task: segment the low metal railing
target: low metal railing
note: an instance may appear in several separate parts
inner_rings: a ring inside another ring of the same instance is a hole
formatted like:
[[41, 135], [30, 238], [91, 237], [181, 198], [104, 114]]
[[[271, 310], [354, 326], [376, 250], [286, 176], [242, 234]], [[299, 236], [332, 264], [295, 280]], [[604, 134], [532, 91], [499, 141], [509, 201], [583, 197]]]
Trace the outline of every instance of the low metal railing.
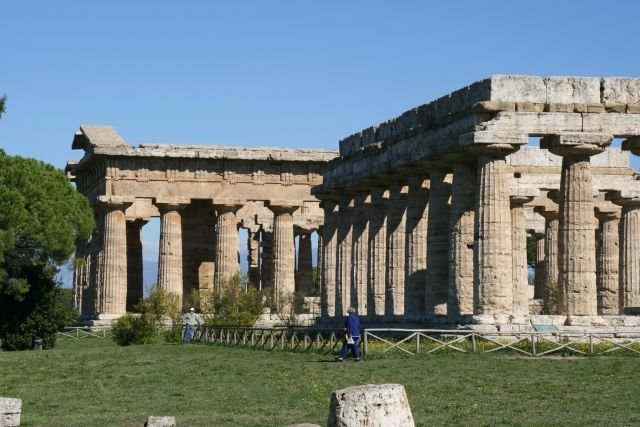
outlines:
[[561, 353], [568, 353], [580, 355], [597, 355], [621, 352], [640, 355], [640, 332], [528, 332], [524, 333], [506, 332], [479, 332], [465, 330], [461, 331], [426, 329], [366, 329], [362, 340], [364, 344], [363, 353], [368, 356], [375, 354], [383, 354], [393, 351], [410, 355], [427, 354], [446, 351], [465, 353], [490, 353], [505, 350], [528, 356], [537, 357]]
[[331, 353], [342, 346], [344, 331], [340, 329], [322, 329], [290, 328], [260, 328], [213, 326], [200, 326], [195, 332], [193, 341], [214, 344], [220, 344], [232, 346], [240, 346], [271, 351], [275, 350], [309, 352]]
[[111, 336], [111, 327], [65, 327], [62, 331], [58, 331], [58, 335], [76, 339], [89, 338], [91, 337], [96, 338], [106, 338]]

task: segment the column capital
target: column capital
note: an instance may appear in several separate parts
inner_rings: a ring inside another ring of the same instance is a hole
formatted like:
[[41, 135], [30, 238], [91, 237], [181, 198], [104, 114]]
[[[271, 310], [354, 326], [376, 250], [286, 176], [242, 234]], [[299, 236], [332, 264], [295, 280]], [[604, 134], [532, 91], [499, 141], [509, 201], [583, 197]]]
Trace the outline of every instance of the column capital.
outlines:
[[130, 206], [135, 202], [135, 197], [131, 196], [98, 196], [98, 208], [104, 211], [120, 210], [124, 210]]
[[622, 147], [621, 145], [622, 150], [626, 150], [631, 151], [632, 154], [636, 155], [640, 155], [640, 136], [633, 136], [626, 139], [622, 142]]
[[555, 220], [559, 218], [559, 211], [558, 207], [542, 206], [537, 206], [534, 208], [534, 212], [537, 213], [545, 218], [545, 219], [550, 220]]
[[187, 198], [171, 198], [157, 197], [154, 204], [161, 212], [178, 211], [184, 208], [191, 203], [191, 199]]
[[538, 189], [532, 188], [513, 188], [510, 193], [510, 201], [512, 206], [522, 205], [528, 203], [532, 201], [539, 196], [540, 192]]
[[516, 132], [494, 131], [479, 131], [465, 134], [459, 137], [459, 145], [473, 154], [480, 155], [507, 155], [518, 150], [520, 146], [528, 144], [528, 135]]
[[615, 220], [619, 220], [621, 215], [620, 209], [616, 207], [596, 206], [595, 209], [595, 216], [600, 220], [604, 222], [609, 221]]
[[636, 208], [640, 207], [640, 190], [634, 190], [622, 190], [609, 192], [605, 195], [606, 200], [610, 201], [615, 204], [623, 207], [627, 207]]
[[213, 199], [212, 204], [214, 208], [218, 214], [231, 212], [235, 213], [238, 210], [245, 205], [246, 201], [239, 199]]
[[302, 206], [291, 201], [283, 200], [270, 200], [265, 203], [266, 207], [272, 211], [275, 215], [287, 213], [292, 214]]
[[594, 133], [579, 132], [575, 133], [563, 133], [544, 136], [540, 143], [540, 147], [547, 149], [553, 154], [565, 157], [567, 156], [580, 155], [592, 156], [603, 152], [608, 145], [610, 145], [613, 139], [613, 135], [602, 133]]

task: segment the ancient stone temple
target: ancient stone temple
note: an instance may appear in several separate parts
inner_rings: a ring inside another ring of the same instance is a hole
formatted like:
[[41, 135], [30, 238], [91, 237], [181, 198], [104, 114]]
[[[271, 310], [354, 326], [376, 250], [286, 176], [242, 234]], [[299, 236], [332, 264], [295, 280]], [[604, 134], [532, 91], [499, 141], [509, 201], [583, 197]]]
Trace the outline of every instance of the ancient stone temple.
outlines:
[[[380, 124], [361, 131], [340, 141], [340, 157], [329, 164], [314, 194], [323, 201], [325, 220], [322, 236], [321, 317], [327, 321], [339, 318], [353, 305], [369, 324], [413, 321], [422, 324], [525, 324], [536, 310], [534, 302], [547, 299], [567, 325], [597, 325], [640, 304], [640, 187], [637, 174], [629, 165], [629, 154], [640, 155], [640, 79], [618, 78], [506, 76], [492, 76]], [[527, 261], [527, 236], [531, 236], [536, 248], [535, 280], [529, 285]]]
[[306, 295], [311, 292], [312, 263], [311, 233], [318, 231], [323, 223], [323, 212], [316, 197], [311, 194], [311, 187], [322, 184], [322, 174], [328, 161], [336, 157], [336, 152], [320, 150], [249, 148], [211, 146], [141, 145], [137, 148], [127, 144], [113, 128], [106, 126], [81, 126], [74, 138], [72, 148], [85, 150], [80, 162], [70, 161], [65, 170], [94, 208], [97, 226], [92, 236], [78, 245], [77, 255], [83, 261], [76, 268], [74, 279], [74, 302], [85, 320], [111, 320], [130, 310], [143, 297], [141, 227], [152, 217], [160, 217], [159, 253], [157, 285], [182, 297], [193, 290], [212, 289], [222, 286], [239, 270], [239, 227], [247, 230], [249, 283], [262, 288], [271, 288], [277, 299], [295, 292]]

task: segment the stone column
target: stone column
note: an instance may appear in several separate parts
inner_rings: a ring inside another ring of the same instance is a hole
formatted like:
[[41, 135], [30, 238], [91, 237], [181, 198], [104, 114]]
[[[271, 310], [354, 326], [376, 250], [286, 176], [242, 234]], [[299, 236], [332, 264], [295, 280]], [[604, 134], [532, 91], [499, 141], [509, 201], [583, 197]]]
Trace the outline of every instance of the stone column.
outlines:
[[407, 204], [406, 234], [407, 256], [407, 276], [405, 280], [405, 315], [416, 318], [423, 316], [425, 312], [425, 305], [427, 281], [426, 277], [427, 259], [427, 233], [429, 197], [429, 187], [430, 181], [423, 176], [418, 176], [409, 179], [409, 190]]
[[88, 283], [86, 279], [87, 277], [86, 273], [88, 265], [87, 264], [89, 260], [88, 247], [89, 238], [87, 238], [76, 242], [75, 260], [73, 280], [73, 298], [72, 302], [73, 306], [78, 312], [82, 312], [83, 295]]
[[623, 190], [614, 192], [611, 197], [607, 195], [615, 204], [622, 206], [620, 226], [620, 273], [619, 282], [620, 304], [619, 309], [623, 312], [625, 307], [640, 307], [640, 191], [636, 190]]
[[385, 309], [386, 267], [386, 253], [387, 217], [386, 213], [387, 201], [389, 197], [389, 192], [383, 188], [377, 187], [373, 187], [371, 190], [372, 213], [370, 221], [369, 232], [369, 266], [368, 297], [367, 306], [369, 315], [384, 315]]
[[536, 255], [535, 274], [534, 295], [534, 299], [542, 299], [544, 294], [544, 288], [546, 280], [545, 277], [546, 276], [545, 269], [545, 233], [534, 234], [536, 241]]
[[451, 193], [452, 174], [437, 170], [432, 170], [430, 176], [430, 194], [428, 220], [427, 273], [426, 301], [425, 303], [426, 313], [428, 317], [447, 315], [448, 293], [449, 253], [450, 211], [449, 200]]
[[387, 283], [385, 297], [385, 314], [392, 316], [400, 316], [404, 315], [404, 311], [405, 297], [404, 292], [405, 288], [406, 264], [406, 211], [408, 187], [401, 184], [395, 183], [390, 185], [390, 191], [387, 209], [388, 220], [387, 231]]
[[249, 230], [247, 234], [247, 242], [248, 252], [247, 256], [248, 266], [248, 280], [250, 285], [256, 289], [260, 289], [260, 239], [259, 230], [253, 231]]
[[526, 194], [523, 190], [516, 194], [512, 194], [510, 198], [511, 202], [512, 244], [512, 269], [513, 291], [513, 314], [517, 316], [525, 316], [529, 314], [529, 296], [528, 275], [527, 252], [527, 237], [524, 210], [523, 205], [533, 200], [536, 194]]
[[143, 249], [141, 237], [141, 232], [142, 226], [148, 222], [142, 219], [136, 219], [132, 221], [127, 221], [127, 267], [128, 272], [127, 279], [127, 287], [126, 310], [132, 312], [144, 297], [143, 272]]
[[547, 148], [554, 154], [563, 156], [559, 201], [559, 257], [558, 306], [560, 314], [592, 316], [597, 315], [597, 299], [595, 269], [595, 247], [593, 190], [591, 172], [590, 155], [601, 153], [612, 140], [612, 136], [601, 134], [562, 134], [542, 138], [541, 147]]
[[352, 305], [357, 309], [358, 313], [367, 314], [368, 283], [369, 271], [369, 221], [371, 217], [371, 199], [368, 193], [356, 193], [354, 200], [353, 247], [354, 283], [354, 287], [352, 291]]
[[293, 225], [293, 212], [297, 210], [300, 206], [286, 204], [286, 202], [273, 201], [269, 202], [268, 207], [274, 214], [274, 227], [273, 234], [274, 238], [273, 247], [273, 269], [274, 285], [273, 289], [274, 299], [279, 312], [284, 311], [292, 302], [295, 290], [295, 247]]
[[261, 233], [261, 249], [260, 278], [260, 289], [267, 289], [265, 288], [273, 289], [273, 232], [264, 229], [264, 224]]
[[181, 202], [157, 199], [156, 204], [161, 214], [160, 223], [159, 255], [158, 266], [158, 277], [157, 286], [162, 289], [170, 293], [178, 296], [181, 305], [183, 294], [183, 265], [182, 218], [180, 212], [187, 202], [186, 200]]
[[322, 239], [322, 263], [321, 292], [321, 317], [334, 317], [336, 313], [335, 301], [336, 299], [336, 271], [337, 243], [337, 214], [336, 210], [337, 204], [335, 200], [324, 200], [322, 203], [324, 211], [324, 221]]
[[337, 247], [338, 251], [337, 262], [336, 301], [336, 316], [342, 316], [347, 314], [347, 309], [351, 303], [352, 274], [353, 270], [351, 248], [352, 250], [352, 220], [353, 198], [350, 194], [341, 198], [339, 204], [337, 239]]
[[323, 244], [324, 226], [320, 225], [317, 231], [317, 241], [316, 278], [316, 292], [319, 294], [322, 282], [323, 274], [323, 267], [324, 263], [323, 258]]
[[449, 249], [449, 277], [448, 314], [452, 321], [458, 321], [461, 315], [473, 315], [473, 278], [474, 270], [473, 266], [474, 232], [476, 173], [475, 165], [461, 162], [454, 165], [451, 195], [451, 207], [450, 218], [451, 227]]
[[599, 243], [597, 252], [596, 263], [597, 303], [599, 315], [615, 315], [620, 314], [621, 296], [619, 290], [621, 281], [619, 275], [620, 253], [619, 239], [620, 235], [619, 229], [620, 221], [620, 210], [596, 207], [596, 216], [599, 221]]
[[217, 213], [217, 224], [215, 260], [214, 289], [219, 290], [231, 280], [240, 271], [239, 260], [239, 243], [238, 224], [236, 216], [237, 210], [241, 208], [243, 204], [241, 201], [214, 201], [213, 206]]
[[512, 315], [513, 302], [512, 262], [511, 245], [512, 236], [508, 181], [507, 178], [509, 170], [501, 146], [497, 146], [495, 154], [485, 154], [479, 158], [477, 168], [477, 200], [475, 222], [476, 245], [474, 247], [475, 269], [474, 274], [474, 315]]
[[298, 265], [296, 281], [296, 292], [303, 296], [307, 296], [311, 295], [313, 289], [312, 274], [312, 245], [311, 234], [307, 232], [301, 232], [299, 236], [298, 261]]
[[102, 288], [99, 292], [97, 312], [100, 319], [114, 319], [126, 313], [127, 269], [126, 217], [124, 211], [132, 202], [116, 196], [100, 196], [99, 200], [104, 213], [103, 251], [101, 261]]
[[548, 288], [556, 289], [556, 299], [557, 301], [558, 283], [558, 276], [559, 272], [558, 265], [558, 242], [559, 214], [557, 208], [541, 207], [536, 207], [534, 210], [545, 218], [545, 258], [544, 265], [545, 273], [544, 286], [542, 291], [545, 307], [549, 307], [550, 302], [547, 298], [551, 296]]
[[81, 315], [82, 319], [94, 319], [98, 313], [100, 296], [102, 292], [103, 284], [103, 276], [102, 272], [103, 268], [102, 259], [104, 240], [104, 216], [99, 212], [96, 216], [96, 226], [92, 234], [89, 239], [87, 249], [88, 254], [87, 261], [88, 286], [82, 294], [82, 306]]

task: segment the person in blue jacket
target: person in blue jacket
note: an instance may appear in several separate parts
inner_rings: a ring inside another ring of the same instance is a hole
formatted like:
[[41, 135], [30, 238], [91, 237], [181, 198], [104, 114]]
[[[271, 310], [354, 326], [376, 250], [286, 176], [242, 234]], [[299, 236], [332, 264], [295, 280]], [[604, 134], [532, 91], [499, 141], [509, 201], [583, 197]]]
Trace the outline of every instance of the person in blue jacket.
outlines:
[[350, 306], [347, 310], [348, 315], [345, 324], [345, 337], [343, 347], [335, 361], [342, 362], [349, 348], [355, 361], [360, 361], [360, 353], [358, 345], [358, 342], [360, 338], [360, 321], [355, 309]]

